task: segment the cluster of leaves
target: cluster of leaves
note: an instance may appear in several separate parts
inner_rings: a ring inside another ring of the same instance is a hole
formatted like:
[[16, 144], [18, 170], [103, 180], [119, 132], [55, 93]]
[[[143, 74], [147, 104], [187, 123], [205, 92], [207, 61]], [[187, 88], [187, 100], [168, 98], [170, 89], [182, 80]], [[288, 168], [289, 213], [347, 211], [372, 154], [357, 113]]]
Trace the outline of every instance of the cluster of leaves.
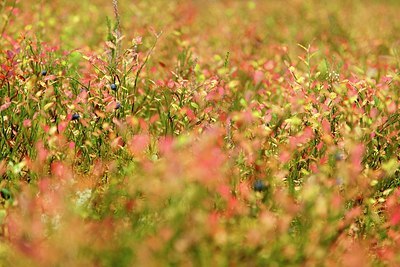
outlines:
[[[324, 6], [309, 0], [286, 9], [274, 3], [222, 1], [206, 4], [217, 16], [227, 16], [229, 24], [215, 33], [202, 5], [172, 1], [166, 15], [170, 27], [162, 34], [153, 30], [137, 35], [126, 30], [126, 35], [121, 35], [123, 17], [114, 25], [109, 21], [105, 40], [100, 48], [62, 49], [63, 42], [45, 42], [46, 32], [37, 28], [39, 34], [18, 24], [19, 18], [24, 18], [23, 3], [5, 1], [1, 7], [6, 14], [0, 21], [5, 26], [0, 41], [0, 189], [1, 261], [11, 266], [156, 266], [163, 265], [228, 266], [242, 265], [259, 266], [337, 266], [398, 266], [400, 259], [397, 249], [400, 239], [400, 173], [399, 56], [397, 44], [383, 33], [395, 33], [398, 27], [381, 22], [388, 28], [375, 39], [369, 39], [351, 31], [341, 26], [351, 20], [339, 16], [334, 3]], [[259, 18], [267, 7], [273, 10], [272, 19], [262, 22], [278, 30], [263, 36], [259, 29], [264, 25], [247, 19], [250, 12]], [[380, 8], [359, 11], [356, 16], [363, 17], [377, 10], [392, 12], [400, 8], [395, 4], [380, 5], [371, 0], [371, 4]], [[314, 21], [319, 18], [310, 11], [311, 7], [320, 7], [323, 13], [329, 13], [329, 31]], [[296, 14], [286, 25], [280, 25], [279, 12], [287, 16]], [[298, 29], [303, 24], [312, 30], [294, 35], [285, 31]], [[206, 25], [210, 36], [199, 33], [196, 25]], [[211, 54], [226, 45], [229, 53]], [[137, 13], [151, 19], [154, 10], [149, 8], [147, 13]], [[154, 1], [155, 9], [163, 7], [164, 1]], [[203, 48], [204, 43], [213, 44], [212, 51]], [[230, 46], [222, 40], [221, 34], [232, 41]], [[225, 5], [227, 12], [221, 12], [220, 5]], [[204, 38], [203, 43], [196, 44], [197, 38]], [[243, 33], [246, 39], [236, 38]], [[321, 38], [313, 42], [311, 36]], [[57, 34], [57, 28], [48, 37]]]

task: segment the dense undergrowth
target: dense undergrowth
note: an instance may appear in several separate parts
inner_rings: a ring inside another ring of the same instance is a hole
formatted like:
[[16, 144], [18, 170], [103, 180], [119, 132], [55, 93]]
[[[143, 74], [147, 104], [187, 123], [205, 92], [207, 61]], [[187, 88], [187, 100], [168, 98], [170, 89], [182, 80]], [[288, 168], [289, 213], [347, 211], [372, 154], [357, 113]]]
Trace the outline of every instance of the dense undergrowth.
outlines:
[[286, 1], [180, 1], [24, 1], [1, 1], [0, 38], [0, 162], [1, 228], [0, 259], [4, 266], [396, 266], [400, 263], [398, 248], [400, 240], [400, 168], [399, 116], [400, 25], [396, 19], [400, 6], [396, 1]]

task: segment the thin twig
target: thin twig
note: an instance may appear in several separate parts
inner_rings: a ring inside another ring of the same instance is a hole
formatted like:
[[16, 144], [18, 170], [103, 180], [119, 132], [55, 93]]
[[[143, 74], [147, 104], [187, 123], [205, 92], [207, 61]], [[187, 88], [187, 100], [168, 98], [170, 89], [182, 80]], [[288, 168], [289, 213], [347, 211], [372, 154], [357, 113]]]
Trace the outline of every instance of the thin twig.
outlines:
[[5, 22], [1, 31], [0, 37], [1, 36], [4, 34], [4, 33], [9, 21], [10, 17], [12, 13], [15, 8], [16, 4], [16, 0], [14, 0], [14, 1], [8, 14], [8, 15], [5, 16]]
[[144, 67], [147, 63], [150, 57], [150, 56], [154, 50], [159, 38], [162, 33], [161, 33], [156, 36], [156, 39], [154, 43], [149, 52], [148, 52], [144, 61], [140, 66], [136, 74], [133, 89], [133, 98], [131, 111], [133, 114], [134, 110], [134, 105], [135, 103], [134, 98], [136, 94], [137, 85], [140, 74]]
[[118, 58], [121, 48], [120, 41], [121, 35], [120, 16], [118, 9], [118, 0], [114, 0], [112, 1], [113, 5], [114, 13], [116, 21], [115, 37], [116, 39], [116, 53], [115, 58]]

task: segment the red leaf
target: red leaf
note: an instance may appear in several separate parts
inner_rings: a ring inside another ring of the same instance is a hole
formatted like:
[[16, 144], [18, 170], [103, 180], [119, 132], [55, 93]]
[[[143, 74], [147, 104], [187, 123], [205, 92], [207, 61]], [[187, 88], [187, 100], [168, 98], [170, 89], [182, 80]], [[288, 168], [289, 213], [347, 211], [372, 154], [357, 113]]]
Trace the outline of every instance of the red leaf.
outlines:
[[254, 75], [253, 76], [253, 80], [255, 84], [256, 84], [260, 83], [263, 79], [264, 77], [264, 73], [260, 71], [255, 71]]
[[398, 205], [392, 214], [391, 213], [390, 223], [392, 226], [397, 225], [400, 221], [400, 208]]
[[323, 130], [326, 134], [330, 134], [331, 132], [330, 122], [326, 119], [324, 118], [321, 123], [322, 124], [322, 128]]
[[56, 77], [55, 75], [49, 75], [45, 77], [44, 80], [45, 81], [53, 80], [57, 78]]

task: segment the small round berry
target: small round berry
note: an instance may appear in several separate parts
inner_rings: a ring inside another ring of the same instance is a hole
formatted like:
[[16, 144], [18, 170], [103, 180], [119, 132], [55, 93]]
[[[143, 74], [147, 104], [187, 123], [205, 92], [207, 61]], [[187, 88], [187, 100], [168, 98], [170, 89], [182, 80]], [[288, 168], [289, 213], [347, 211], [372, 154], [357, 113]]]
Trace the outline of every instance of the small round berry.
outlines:
[[266, 185], [263, 183], [264, 182], [260, 180], [256, 180], [253, 185], [253, 187], [254, 191], [261, 192], [265, 190], [266, 189]]
[[47, 70], [42, 70], [41, 75], [43, 76], [47, 75]]
[[337, 177], [335, 181], [337, 183], [335, 184], [339, 186], [344, 184], [344, 182], [343, 178], [339, 176], [340, 177]]
[[81, 116], [77, 113], [74, 113], [72, 116], [71, 120], [78, 120], [80, 117]]
[[113, 82], [110, 86], [110, 88], [114, 91], [118, 90], [117, 89], [117, 85], [114, 83]]
[[119, 102], [117, 102], [115, 108], [115, 109], [119, 109], [121, 107], [121, 103]]
[[336, 152], [338, 153], [335, 153], [335, 159], [336, 161], [340, 161], [344, 159], [344, 154], [340, 152]]

